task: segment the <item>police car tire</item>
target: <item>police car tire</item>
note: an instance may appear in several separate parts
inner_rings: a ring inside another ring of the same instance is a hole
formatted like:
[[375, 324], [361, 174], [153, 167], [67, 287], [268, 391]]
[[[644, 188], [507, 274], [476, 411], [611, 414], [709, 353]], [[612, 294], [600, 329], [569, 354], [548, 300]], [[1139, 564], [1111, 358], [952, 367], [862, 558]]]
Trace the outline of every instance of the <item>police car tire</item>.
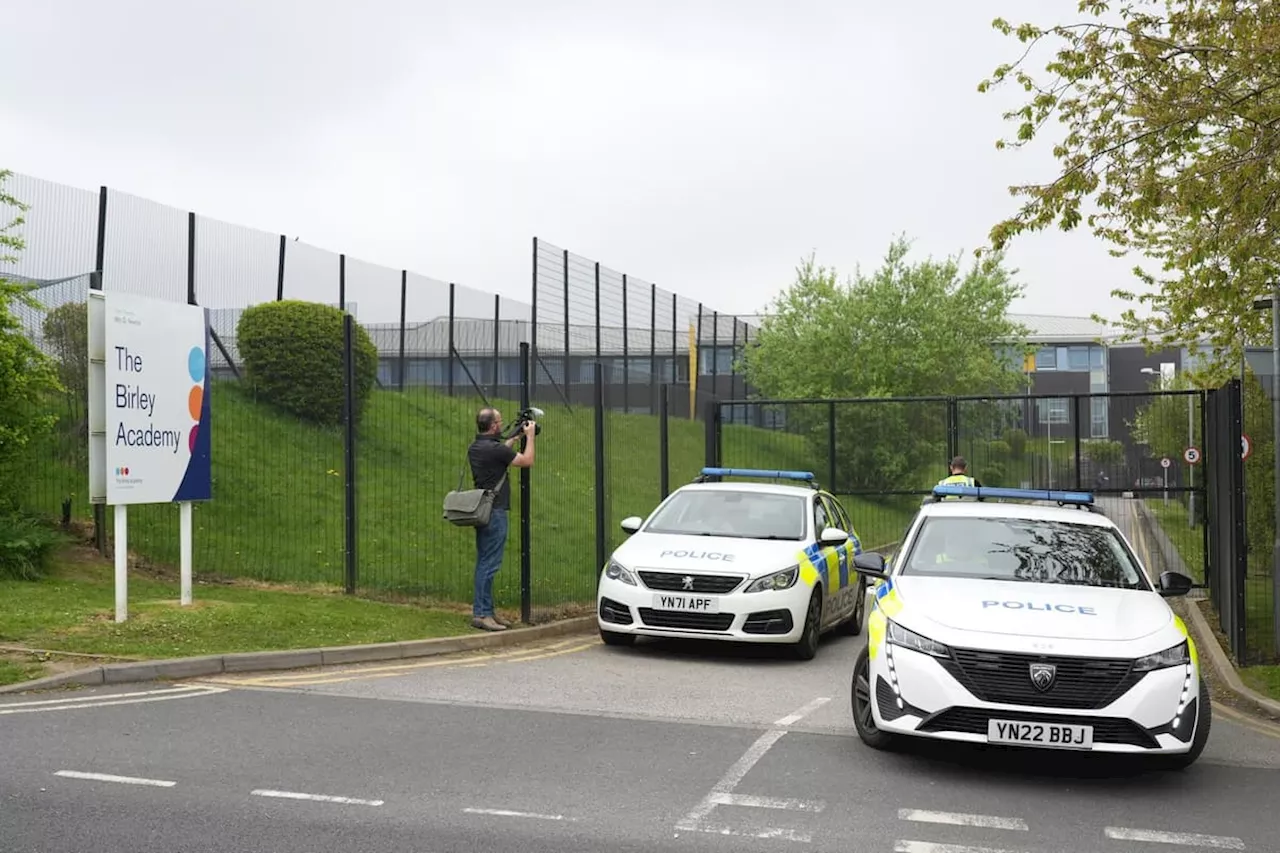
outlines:
[[626, 634], [600, 629], [600, 635], [602, 640], [606, 645], [615, 646], [632, 646], [637, 638], [634, 634]]
[[1193, 737], [1191, 749], [1186, 753], [1172, 755], [1160, 756], [1157, 761], [1161, 768], [1173, 771], [1184, 771], [1197, 761], [1207, 744], [1212, 724], [1212, 711], [1211, 696], [1206, 681], [1201, 677], [1197, 709], [1196, 733]]
[[800, 638], [792, 647], [793, 655], [801, 660], [811, 660], [816, 656], [820, 640], [822, 609], [822, 590], [821, 586], [815, 586], [806, 611], [806, 617]]
[[[865, 745], [878, 750], [887, 750], [896, 745], [897, 735], [878, 729], [875, 724], [874, 716], [869, 705], [874, 702], [874, 692], [870, 682], [869, 649], [864, 645], [855, 660], [851, 684], [851, 709], [856, 731]], [[869, 704], [866, 708], [869, 725], [863, 720], [863, 715], [858, 696], [858, 683], [859, 675], [866, 679], [868, 685], [866, 702]]]

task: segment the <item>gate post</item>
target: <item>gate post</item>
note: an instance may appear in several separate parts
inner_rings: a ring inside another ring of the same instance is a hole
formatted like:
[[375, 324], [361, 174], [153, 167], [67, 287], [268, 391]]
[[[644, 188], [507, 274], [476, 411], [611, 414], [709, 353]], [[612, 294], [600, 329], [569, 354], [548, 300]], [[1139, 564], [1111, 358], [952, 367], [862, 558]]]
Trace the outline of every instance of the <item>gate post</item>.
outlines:
[[718, 467], [720, 463], [720, 406], [717, 398], [713, 397], [706, 402], [704, 415], [705, 425], [705, 467]]

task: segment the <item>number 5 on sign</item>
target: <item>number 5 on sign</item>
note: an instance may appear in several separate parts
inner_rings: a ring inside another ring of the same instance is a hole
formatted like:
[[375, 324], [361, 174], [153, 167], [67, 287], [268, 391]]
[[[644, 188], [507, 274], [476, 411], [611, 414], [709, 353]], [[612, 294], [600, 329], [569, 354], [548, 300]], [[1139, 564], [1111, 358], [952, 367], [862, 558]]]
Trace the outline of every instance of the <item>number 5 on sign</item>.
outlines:
[[1200, 461], [1200, 451], [1195, 447], [1188, 447], [1184, 453], [1184, 461], [1189, 464], [1194, 465]]

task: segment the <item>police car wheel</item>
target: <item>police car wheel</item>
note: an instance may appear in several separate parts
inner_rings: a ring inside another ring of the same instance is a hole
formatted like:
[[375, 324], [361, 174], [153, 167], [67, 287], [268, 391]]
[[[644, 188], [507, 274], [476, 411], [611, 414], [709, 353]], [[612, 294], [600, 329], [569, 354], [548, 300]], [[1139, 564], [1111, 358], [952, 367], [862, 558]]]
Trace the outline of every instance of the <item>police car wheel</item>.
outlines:
[[851, 709], [856, 730], [861, 740], [870, 747], [881, 750], [890, 748], [896, 740], [896, 736], [878, 729], [872, 710], [873, 699], [870, 681], [869, 650], [864, 646], [855, 660], [853, 671], [851, 695]]
[[1186, 753], [1158, 757], [1156, 762], [1162, 770], [1184, 771], [1197, 761], [1207, 744], [1212, 723], [1212, 709], [1210, 693], [1206, 681], [1201, 677], [1197, 705], [1196, 733], [1193, 737], [1191, 749]]
[[602, 640], [606, 645], [615, 646], [632, 646], [637, 638], [634, 634], [624, 634], [600, 629], [600, 635]]
[[793, 653], [799, 660], [812, 660], [816, 655], [820, 639], [821, 629], [821, 616], [822, 610], [821, 587], [815, 587], [809, 602], [804, 627], [800, 638], [793, 648]]

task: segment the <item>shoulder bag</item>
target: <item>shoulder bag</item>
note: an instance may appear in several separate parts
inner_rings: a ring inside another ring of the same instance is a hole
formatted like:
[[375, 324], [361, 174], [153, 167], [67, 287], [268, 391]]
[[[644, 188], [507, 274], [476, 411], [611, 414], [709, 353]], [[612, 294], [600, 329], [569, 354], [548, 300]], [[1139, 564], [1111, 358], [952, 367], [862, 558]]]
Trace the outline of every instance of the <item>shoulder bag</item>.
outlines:
[[493, 504], [497, 491], [501, 489], [507, 477], [506, 471], [493, 489], [475, 489], [463, 490], [467, 464], [464, 463], [457, 488], [446, 495], [443, 504], [443, 518], [458, 527], [483, 527], [489, 524]]

